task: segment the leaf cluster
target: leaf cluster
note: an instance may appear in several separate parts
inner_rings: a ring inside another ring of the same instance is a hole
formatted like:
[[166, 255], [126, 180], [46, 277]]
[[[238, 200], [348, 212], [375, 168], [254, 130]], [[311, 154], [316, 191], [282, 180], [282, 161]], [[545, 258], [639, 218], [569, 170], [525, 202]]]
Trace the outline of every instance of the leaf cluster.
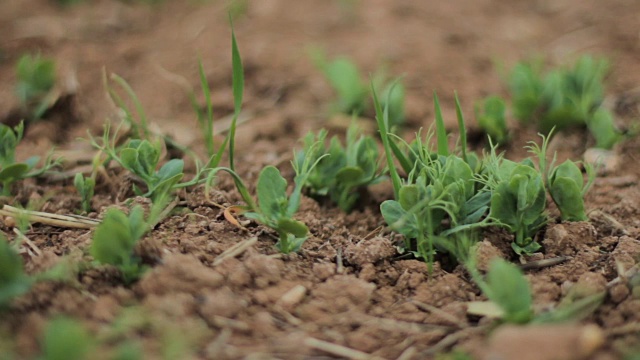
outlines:
[[601, 105], [604, 99], [604, 88], [603, 81], [610, 67], [606, 60], [594, 58], [590, 56], [582, 56], [572, 67], [560, 68], [545, 72], [540, 62], [525, 62], [517, 64], [511, 72], [508, 78], [508, 84], [512, 102], [514, 116], [522, 122], [535, 124], [542, 133], [549, 133], [553, 127], [559, 130], [577, 126], [583, 126], [587, 127], [596, 141], [596, 147], [603, 148], [610, 148], [622, 139], [620, 132], [616, 129], [612, 114]]
[[490, 138], [493, 144], [500, 145], [507, 143], [509, 139], [509, 135], [506, 120], [506, 103], [500, 96], [490, 96], [475, 105], [475, 116], [479, 126]]
[[34, 169], [40, 160], [40, 156], [34, 156], [29, 158], [23, 162], [16, 162], [16, 147], [23, 138], [24, 130], [24, 126], [22, 122], [12, 130], [8, 125], [0, 124], [0, 183], [2, 194], [6, 196], [10, 195], [11, 187], [14, 182], [27, 178], [40, 176], [59, 163], [51, 160], [51, 155], [47, 156], [43, 167], [39, 169]]
[[91, 142], [93, 146], [105, 152], [109, 157], [138, 178], [145, 184], [146, 188], [144, 191], [134, 184], [133, 189], [136, 194], [156, 200], [172, 193], [177, 189], [195, 185], [200, 181], [203, 171], [198, 168], [195, 178], [189, 181], [182, 182], [184, 165], [184, 159], [172, 159], [160, 166], [162, 150], [162, 145], [160, 141], [154, 141], [135, 139], [129, 139], [125, 146], [115, 147], [115, 137], [110, 141], [109, 136], [109, 127], [106, 125], [101, 145], [92, 137]]
[[451, 153], [438, 99], [434, 93], [434, 103], [436, 122], [437, 152], [429, 146], [429, 142], [433, 133], [429, 132], [424, 144], [419, 135], [413, 143], [395, 142], [389, 137], [385, 118], [388, 114], [378, 105], [378, 123], [381, 131], [389, 165], [392, 166], [395, 157], [407, 175], [407, 179], [401, 179], [396, 169], [390, 169], [396, 200], [387, 200], [381, 204], [381, 212], [388, 225], [405, 237], [405, 250], [413, 251], [431, 263], [436, 250], [453, 254], [463, 257], [467, 249], [460, 249], [462, 237], [467, 237], [476, 229], [490, 224], [483, 219], [489, 208], [490, 193], [487, 186], [479, 181], [479, 171], [482, 167], [475, 155], [466, 153], [466, 141], [463, 116], [456, 95], [458, 122], [460, 126], [463, 152], [461, 157]]
[[[337, 99], [334, 105], [335, 111], [350, 115], [359, 116], [370, 111], [371, 107], [369, 100], [369, 90], [366, 79], [362, 75], [356, 64], [349, 58], [341, 56], [329, 61], [321, 50], [312, 51], [312, 57], [316, 65], [323, 73], [327, 81], [335, 91]], [[405, 88], [402, 83], [385, 81], [385, 77], [382, 71], [378, 71], [373, 80], [376, 88], [382, 93], [382, 106], [388, 107], [390, 126], [401, 125], [405, 120]]]
[[294, 169], [296, 173], [294, 180], [295, 185], [291, 194], [287, 197], [287, 181], [283, 178], [278, 169], [272, 166], [266, 166], [261, 172], [258, 179], [257, 188], [258, 205], [253, 207], [252, 211], [245, 213], [246, 217], [253, 219], [277, 231], [279, 236], [279, 240], [276, 245], [279, 251], [286, 254], [298, 251], [308, 236], [309, 229], [304, 223], [293, 218], [299, 207], [301, 199], [303, 186], [313, 169], [323, 158], [313, 159], [309, 157], [300, 163], [294, 163]]
[[345, 212], [351, 212], [360, 196], [360, 191], [370, 185], [378, 183], [384, 179], [383, 173], [380, 169], [378, 145], [372, 137], [362, 135], [358, 136], [358, 129], [354, 122], [348, 129], [346, 137], [346, 148], [341, 142], [337, 136], [332, 137], [327, 148], [326, 143], [327, 131], [323, 129], [317, 134], [310, 132], [303, 139], [304, 148], [295, 154], [296, 169], [303, 169], [302, 165], [306, 160], [312, 163], [319, 162], [312, 170], [303, 186], [310, 190], [311, 196], [322, 197], [327, 196]]
[[542, 176], [535, 168], [532, 162], [526, 160], [520, 164], [502, 158], [493, 176], [495, 181], [491, 197], [491, 217], [515, 234], [515, 239], [511, 246], [517, 254], [532, 253], [540, 249], [540, 245], [535, 241], [534, 236], [547, 222], [546, 207], [546, 193]]
[[148, 219], [145, 221], [143, 208], [138, 205], [134, 207], [130, 210], [129, 215], [118, 209], [112, 208], [107, 211], [100, 225], [96, 228], [91, 245], [90, 253], [98, 263], [112, 265], [119, 269], [123, 276], [125, 283], [129, 284], [135, 281], [142, 275], [146, 268], [141, 262], [141, 259], [135, 254], [134, 250], [137, 243], [150, 228]]
[[84, 177], [81, 173], [77, 173], [74, 179], [74, 185], [79, 193], [81, 197], [81, 208], [83, 212], [88, 213], [91, 211], [91, 199], [93, 198], [95, 186], [95, 179], [92, 177]]
[[23, 106], [31, 111], [31, 115], [33, 119], [38, 119], [43, 115], [47, 108], [47, 104], [44, 98], [48, 94], [55, 84], [56, 78], [55, 64], [53, 60], [43, 57], [39, 54], [33, 56], [29, 54], [24, 54], [18, 61], [16, 65], [15, 71], [18, 82], [15, 87], [15, 91], [19, 99]]

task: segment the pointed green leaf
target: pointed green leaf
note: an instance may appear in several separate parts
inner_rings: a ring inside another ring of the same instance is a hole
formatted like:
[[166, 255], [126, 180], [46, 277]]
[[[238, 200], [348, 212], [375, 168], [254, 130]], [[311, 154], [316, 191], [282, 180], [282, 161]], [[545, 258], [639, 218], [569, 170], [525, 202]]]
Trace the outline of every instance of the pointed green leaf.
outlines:
[[287, 203], [287, 197], [286, 192], [287, 184], [286, 180], [282, 177], [279, 170], [273, 166], [266, 166], [260, 173], [257, 185], [258, 205], [261, 211], [266, 217], [276, 219], [280, 218], [286, 211]]
[[491, 262], [489, 271], [486, 280], [488, 287], [489, 293], [486, 294], [488, 298], [502, 308], [505, 314], [505, 320], [514, 323], [525, 323], [530, 321], [533, 315], [532, 306], [532, 295], [528, 282], [519, 268], [512, 264], [502, 259], [497, 259]]
[[308, 227], [303, 223], [299, 221], [293, 219], [287, 218], [280, 218], [277, 225], [278, 229], [294, 235], [297, 238], [303, 238], [307, 236], [309, 231]]

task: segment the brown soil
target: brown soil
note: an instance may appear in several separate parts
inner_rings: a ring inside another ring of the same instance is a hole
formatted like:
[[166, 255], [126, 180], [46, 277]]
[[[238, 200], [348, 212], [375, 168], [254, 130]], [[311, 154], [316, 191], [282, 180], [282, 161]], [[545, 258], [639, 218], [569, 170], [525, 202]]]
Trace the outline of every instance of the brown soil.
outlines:
[[[83, 264], [74, 282], [43, 282], [15, 301], [10, 310], [0, 315], [1, 348], [8, 341], [19, 359], [37, 357], [40, 337], [47, 320], [62, 314], [79, 320], [101, 341], [100, 358], [127, 339], [140, 342], [146, 358], [167, 358], [169, 343], [183, 350], [176, 358], [247, 359], [345, 358], [426, 359], [457, 348], [479, 359], [617, 359], [640, 346], [640, 297], [625, 281], [607, 284], [640, 260], [640, 229], [637, 155], [640, 143], [637, 137], [618, 147], [622, 166], [597, 179], [586, 204], [592, 211], [590, 223], [559, 223], [557, 210], [540, 240], [546, 250], [537, 258], [569, 257], [559, 265], [528, 271], [537, 309], [553, 306], [571, 291], [586, 294], [607, 289], [607, 300], [592, 314], [575, 324], [491, 328], [489, 320], [467, 315], [467, 302], [485, 299], [462, 268], [436, 263], [432, 273], [422, 261], [398, 259], [391, 234], [385, 229], [377, 205], [392, 195], [388, 185], [378, 186], [362, 209], [346, 216], [337, 209], [305, 198], [298, 216], [309, 226], [312, 235], [298, 254], [278, 255], [271, 230], [251, 224], [246, 232], [227, 222], [219, 209], [204, 200], [202, 186], [180, 194], [187, 212], [167, 218], [142, 242], [140, 251], [154, 267], [137, 283], [127, 288], [113, 269], [89, 266], [88, 246], [92, 235], [87, 230], [66, 230], [35, 224], [26, 235], [42, 253], [24, 252], [27, 272], [35, 273], [66, 260]], [[332, 55], [349, 55], [368, 73], [385, 64], [391, 74], [406, 74], [408, 135], [432, 123], [431, 91], [438, 90], [448, 124], [454, 128], [453, 92], [457, 89], [467, 114], [473, 114], [473, 101], [489, 94], [504, 92], [494, 62], [508, 68], [518, 60], [541, 54], [560, 64], [587, 52], [609, 57], [613, 63], [608, 92], [622, 126], [628, 126], [638, 114], [640, 74], [638, 26], [639, 2], [632, 0], [598, 1], [515, 1], [483, 0], [448, 2], [370, 0], [366, 1], [250, 0], [247, 13], [234, 22], [245, 67], [246, 83], [243, 112], [249, 120], [237, 132], [239, 173], [252, 185], [264, 164], [275, 164], [291, 180], [291, 150], [302, 135], [325, 124], [332, 92], [307, 56], [308, 46], [321, 45]], [[137, 93], [156, 129], [203, 155], [204, 148], [184, 86], [198, 88], [197, 58], [202, 57], [218, 119], [232, 112], [230, 33], [224, 2], [167, 1], [154, 5], [106, 0], [86, 1], [66, 9], [46, 0], [7, 0], [0, 2], [0, 82], [0, 120], [14, 122], [21, 109], [12, 91], [14, 62], [25, 52], [38, 52], [55, 59], [60, 77], [58, 86], [63, 96], [42, 122], [32, 125], [19, 151], [20, 158], [46, 153], [52, 146], [78, 154], [89, 153], [87, 143], [74, 140], [89, 131], [98, 134], [106, 120], [119, 118], [103, 89], [103, 68], [124, 77]], [[21, 183], [15, 202], [32, 204], [37, 210], [65, 214], [74, 213], [80, 203], [70, 179]], [[114, 172], [110, 183], [100, 180], [92, 207], [100, 213], [131, 195], [118, 192], [128, 180]], [[552, 145], [561, 158], [579, 158], [591, 142], [585, 133], [563, 134]], [[504, 232], [486, 232], [479, 254], [514, 259]], [[514, 125], [514, 142], [506, 151], [509, 158], [526, 156], [520, 146], [535, 138], [535, 131]], [[220, 203], [233, 204], [241, 201], [230, 180], [222, 177], [212, 196]], [[258, 240], [237, 256], [220, 261], [220, 255], [231, 246], [254, 238]], [[0, 221], [0, 229], [13, 237], [10, 226]]]

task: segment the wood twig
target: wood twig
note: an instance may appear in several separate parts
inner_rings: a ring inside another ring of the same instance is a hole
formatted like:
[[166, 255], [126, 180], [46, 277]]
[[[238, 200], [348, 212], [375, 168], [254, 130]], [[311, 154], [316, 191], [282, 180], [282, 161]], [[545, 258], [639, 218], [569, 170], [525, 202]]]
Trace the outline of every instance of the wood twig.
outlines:
[[539, 269], [554, 266], [562, 263], [572, 258], [568, 256], [561, 256], [559, 257], [551, 258], [528, 262], [519, 266], [521, 270], [525, 271], [530, 270]]
[[42, 255], [42, 251], [27, 237], [17, 228], [12, 229], [16, 235], [26, 244], [27, 244], [34, 253], [34, 254], [38, 256]]
[[244, 241], [238, 243], [226, 250], [221, 254], [214, 260], [212, 265], [215, 266], [219, 265], [227, 259], [235, 257], [241, 254], [256, 243], [258, 241], [258, 237], [254, 236]]
[[26, 218], [30, 223], [40, 223], [53, 226], [67, 228], [91, 229], [97, 226], [100, 222], [91, 218], [75, 215], [63, 215], [20, 209], [8, 205], [4, 205], [2, 209], [0, 209], [0, 215], [6, 216], [10, 216], [16, 219], [22, 217]]
[[383, 359], [363, 352], [340, 345], [321, 340], [314, 338], [309, 337], [304, 340], [304, 344], [314, 349], [322, 351], [332, 355], [348, 359], [359, 360], [366, 360]]

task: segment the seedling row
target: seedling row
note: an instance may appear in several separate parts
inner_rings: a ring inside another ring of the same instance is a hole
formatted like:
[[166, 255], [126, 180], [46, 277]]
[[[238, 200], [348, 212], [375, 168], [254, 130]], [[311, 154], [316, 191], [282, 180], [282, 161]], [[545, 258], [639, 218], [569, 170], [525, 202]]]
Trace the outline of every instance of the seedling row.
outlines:
[[[315, 61], [338, 97], [331, 109], [355, 117], [369, 113], [376, 117], [377, 135], [365, 135], [354, 120], [344, 136], [329, 137], [328, 130], [312, 131], [302, 138], [291, 162], [295, 176], [288, 181], [275, 166], [267, 165], [260, 172], [255, 186], [248, 186], [236, 167], [235, 133], [243, 99], [244, 77], [238, 44], [232, 33], [232, 51], [234, 112], [229, 132], [221, 143], [214, 141], [214, 111], [203, 65], [199, 65], [201, 89], [207, 104], [201, 109], [195, 93], [189, 93], [207, 149], [207, 159], [196, 159], [196, 172], [187, 178], [182, 157], [164, 161], [165, 147], [177, 145], [150, 130], [142, 105], [124, 79], [114, 76], [105, 83], [112, 99], [123, 110], [128, 136], [122, 139], [120, 127], [105, 126], [103, 136], [88, 140], [97, 151], [92, 175], [77, 174], [73, 182], [81, 200], [79, 212], [86, 214], [94, 210], [91, 205], [100, 169], [114, 163], [136, 179], [130, 191], [151, 201], [150, 209], [132, 205], [126, 210], [108, 208], [93, 233], [89, 253], [94, 260], [93, 267], [115, 267], [127, 287], [139, 280], [150, 267], [136, 252], [137, 243], [169, 214], [179, 190], [203, 187], [208, 197], [220, 176], [231, 176], [244, 203], [224, 210], [234, 221], [238, 217], [265, 226], [277, 238], [274, 247], [283, 254], [301, 251], [311, 234], [308, 226], [296, 217], [303, 196], [309, 196], [346, 212], [354, 211], [371, 185], [389, 182], [394, 196], [382, 202], [379, 209], [388, 230], [400, 236], [398, 252], [432, 264], [445, 255], [465, 267], [485, 296], [500, 309], [500, 321], [518, 323], [563, 321], [579, 310], [602, 302], [605, 294], [597, 294], [585, 302], [541, 313], [534, 312], [528, 283], [518, 267], [503, 260], [494, 260], [486, 276], [476, 269], [475, 246], [487, 228], [499, 228], [511, 234], [513, 255], [526, 256], [542, 251], [539, 235], [549, 220], [549, 198], [556, 205], [564, 222], [588, 221], [584, 200], [597, 174], [593, 164], [567, 160], [559, 165], [548, 149], [549, 139], [557, 132], [578, 127], [588, 128], [597, 147], [610, 148], [630, 135], [615, 128], [612, 114], [603, 107], [604, 93], [603, 83], [608, 63], [591, 57], [582, 57], [574, 66], [545, 72], [542, 62], [530, 62], [517, 65], [507, 79], [514, 117], [542, 132], [539, 141], [526, 144], [531, 157], [518, 162], [506, 159], [499, 146], [511, 140], [506, 120], [507, 102], [496, 95], [476, 103], [476, 120], [491, 144], [479, 155], [468, 148], [465, 119], [457, 94], [455, 100], [459, 138], [455, 147], [451, 147], [438, 96], [433, 93], [434, 126], [408, 141], [396, 135], [405, 122], [403, 80], [387, 81], [383, 75], [367, 81], [348, 58], [327, 59], [319, 50], [313, 54]], [[0, 233], [0, 307], [10, 311], [12, 300], [29, 291], [36, 282], [62, 279], [74, 271], [71, 267], [28, 276], [17, 249], [20, 239], [10, 242]], [[10, 198], [21, 180], [52, 172], [60, 162], [48, 156], [38, 168], [39, 158], [16, 162], [16, 148], [25, 133], [22, 123], [14, 128], [0, 124], [0, 184], [3, 196]], [[19, 93], [32, 122], [41, 117], [53, 70], [51, 63], [39, 57], [26, 57], [18, 62]], [[123, 89], [135, 106], [135, 112], [128, 108], [113, 86]], [[60, 322], [54, 326], [67, 326], [82, 334], [74, 326]]]

